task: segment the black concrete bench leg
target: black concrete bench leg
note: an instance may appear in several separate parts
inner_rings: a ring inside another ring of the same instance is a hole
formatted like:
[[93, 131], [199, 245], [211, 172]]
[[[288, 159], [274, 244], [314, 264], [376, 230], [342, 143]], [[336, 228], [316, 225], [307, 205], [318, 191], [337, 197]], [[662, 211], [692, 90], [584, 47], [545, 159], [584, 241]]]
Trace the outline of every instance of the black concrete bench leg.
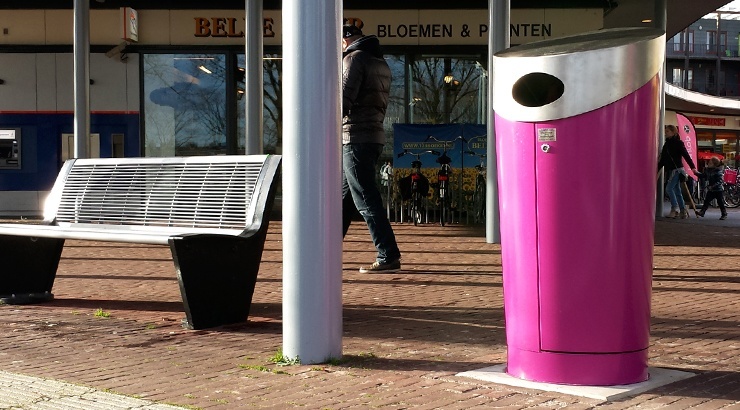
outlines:
[[65, 240], [61, 239], [23, 237], [0, 235], [0, 301], [9, 304], [27, 304], [46, 301], [53, 298], [52, 289]]
[[226, 237], [203, 235], [195, 235], [170, 238], [169, 242], [176, 268], [186, 316], [185, 327], [191, 329], [201, 329], [236, 323], [244, 323], [248, 317], [266, 234], [262, 233], [249, 238], [241, 237]]

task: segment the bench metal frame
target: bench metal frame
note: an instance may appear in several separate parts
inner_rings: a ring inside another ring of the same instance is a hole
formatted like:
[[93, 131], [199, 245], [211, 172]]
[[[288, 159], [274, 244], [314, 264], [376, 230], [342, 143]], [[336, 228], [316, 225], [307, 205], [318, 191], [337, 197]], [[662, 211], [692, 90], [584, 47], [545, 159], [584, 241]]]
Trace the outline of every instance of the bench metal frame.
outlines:
[[0, 301], [11, 304], [33, 303], [53, 299], [51, 292], [66, 239], [169, 245], [177, 273], [186, 316], [184, 326], [191, 329], [201, 329], [245, 321], [248, 316], [279, 178], [281, 155], [237, 155], [161, 158], [73, 159], [65, 162], [46, 203], [43, 221], [39, 224], [0, 224], [0, 257], [3, 261], [0, 277]]

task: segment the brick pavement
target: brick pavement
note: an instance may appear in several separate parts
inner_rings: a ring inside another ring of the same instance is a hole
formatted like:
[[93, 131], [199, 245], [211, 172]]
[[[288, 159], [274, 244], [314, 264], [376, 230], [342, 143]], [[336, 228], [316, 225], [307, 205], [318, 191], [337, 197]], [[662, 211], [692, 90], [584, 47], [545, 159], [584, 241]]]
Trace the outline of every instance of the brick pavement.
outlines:
[[[404, 257], [404, 271], [392, 274], [362, 275], [356, 270], [375, 256], [364, 225], [354, 223], [344, 243], [344, 359], [333, 364], [280, 366], [271, 362], [281, 346], [281, 222], [272, 222], [249, 321], [244, 324], [191, 332], [180, 327], [183, 311], [169, 249], [158, 246], [67, 241], [54, 289], [56, 299], [48, 304], [0, 307], [0, 370], [60, 380], [101, 390], [189, 408], [214, 409], [261, 408], [346, 409], [386, 408], [391, 409], [591, 408], [618, 409], [638, 408], [701, 409], [740, 408], [740, 235], [740, 212], [732, 212], [728, 221], [710, 219], [658, 220], [656, 226], [650, 365], [692, 372], [697, 376], [612, 403], [561, 394], [493, 384], [454, 376], [458, 373], [505, 362], [506, 352], [503, 317], [500, 246], [485, 243], [481, 227], [396, 224], [395, 228]], [[111, 315], [107, 319], [94, 314], [99, 308]]]

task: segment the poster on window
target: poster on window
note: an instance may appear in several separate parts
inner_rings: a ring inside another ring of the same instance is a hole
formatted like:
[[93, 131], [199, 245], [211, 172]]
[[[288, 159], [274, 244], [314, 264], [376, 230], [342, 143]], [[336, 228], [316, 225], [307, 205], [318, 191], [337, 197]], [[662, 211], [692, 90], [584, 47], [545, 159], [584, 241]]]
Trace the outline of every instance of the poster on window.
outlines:
[[452, 171], [453, 190], [461, 189], [465, 192], [473, 192], [476, 178], [479, 172], [484, 172], [486, 160], [487, 136], [487, 128], [485, 124], [394, 124], [394, 153], [393, 158], [394, 178], [398, 179], [410, 174], [413, 160], [421, 162], [421, 173], [433, 184], [437, 182], [437, 172], [440, 167], [440, 158], [446, 157], [445, 162], [449, 161]]

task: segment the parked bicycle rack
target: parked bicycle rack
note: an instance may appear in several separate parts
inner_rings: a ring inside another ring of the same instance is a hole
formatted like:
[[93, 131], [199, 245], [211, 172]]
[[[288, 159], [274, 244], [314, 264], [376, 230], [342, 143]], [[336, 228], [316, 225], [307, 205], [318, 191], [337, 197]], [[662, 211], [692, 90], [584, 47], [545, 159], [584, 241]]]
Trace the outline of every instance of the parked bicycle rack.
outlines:
[[[408, 155], [412, 155], [416, 158], [412, 163], [412, 171], [409, 176], [398, 179], [397, 184], [401, 198], [401, 203], [406, 202], [410, 205], [411, 209], [409, 214], [415, 224], [422, 223], [428, 223], [428, 206], [426, 198], [429, 191], [429, 181], [421, 172], [421, 168], [422, 164], [420, 159], [423, 154], [429, 153], [439, 155], [438, 151], [429, 150], [418, 152], [413, 152], [406, 150], [398, 154], [398, 158]], [[404, 214], [403, 209], [401, 212], [401, 222], [403, 222]]]
[[[478, 158], [479, 163], [473, 167], [468, 166], [469, 172], [465, 174], [465, 167], [449, 170], [448, 194], [451, 200], [450, 207], [450, 218], [445, 222], [463, 224], [481, 224], [485, 222], [485, 216], [486, 154], [469, 150], [461, 150], [461, 156], [469, 155]], [[387, 207], [388, 217], [391, 222], [398, 223], [414, 222], [408, 209], [409, 194], [402, 193], [404, 185], [399, 177], [404, 174], [398, 171], [405, 168], [397, 168], [390, 183], [392, 187], [386, 198], [391, 197]], [[431, 188], [435, 188], [431, 196], [427, 194], [421, 198], [419, 206], [420, 216], [416, 223], [440, 223], [440, 217], [438, 205], [438, 191], [435, 186], [436, 183], [430, 183], [433, 176], [424, 177]], [[418, 163], [417, 168], [421, 168], [421, 156], [425, 154], [432, 154], [440, 157], [446, 154], [433, 150], [417, 152], [405, 150], [397, 155], [399, 159], [405, 155], [413, 155]], [[451, 144], [459, 140], [465, 141], [464, 137], [458, 137], [451, 141], [439, 140], [432, 136], [428, 136], [427, 141], [431, 140], [445, 144], [443, 148], [446, 153]], [[472, 169], [476, 170], [473, 181], [469, 181]], [[408, 192], [408, 180], [405, 186]], [[438, 146], [429, 146], [436, 149]], [[466, 186], [463, 180], [468, 181]], [[460, 189], [467, 186], [466, 190]]]
[[465, 153], [479, 158], [479, 164], [475, 166], [476, 172], [475, 183], [470, 201], [466, 202], [469, 208], [468, 221], [472, 214], [474, 224], [475, 223], [484, 223], [485, 219], [486, 203], [485, 204], [486, 196], [486, 161], [485, 159], [487, 155], [485, 153], [481, 154], [471, 151], [466, 151]]

